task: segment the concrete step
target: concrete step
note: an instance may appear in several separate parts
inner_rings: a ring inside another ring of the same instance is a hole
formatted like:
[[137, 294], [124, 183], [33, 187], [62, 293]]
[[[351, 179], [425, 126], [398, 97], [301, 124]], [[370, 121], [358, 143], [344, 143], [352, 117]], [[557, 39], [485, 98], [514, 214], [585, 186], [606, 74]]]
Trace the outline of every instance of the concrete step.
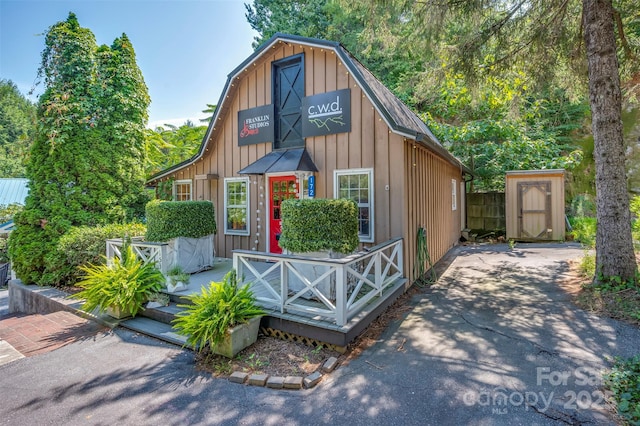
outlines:
[[175, 331], [170, 325], [145, 317], [136, 317], [119, 322], [119, 325], [126, 328], [176, 345], [189, 347], [186, 343], [187, 339], [186, 337], [178, 334]]

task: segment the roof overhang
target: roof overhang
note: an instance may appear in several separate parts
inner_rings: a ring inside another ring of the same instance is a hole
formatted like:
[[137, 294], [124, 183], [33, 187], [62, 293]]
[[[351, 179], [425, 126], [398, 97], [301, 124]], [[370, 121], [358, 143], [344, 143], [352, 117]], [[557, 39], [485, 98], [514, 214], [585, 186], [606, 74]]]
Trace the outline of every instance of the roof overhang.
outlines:
[[267, 154], [238, 172], [240, 174], [250, 174], [261, 175], [269, 173], [306, 171], [307, 172], [317, 172], [318, 170], [305, 148], [294, 148], [285, 150], [273, 151]]

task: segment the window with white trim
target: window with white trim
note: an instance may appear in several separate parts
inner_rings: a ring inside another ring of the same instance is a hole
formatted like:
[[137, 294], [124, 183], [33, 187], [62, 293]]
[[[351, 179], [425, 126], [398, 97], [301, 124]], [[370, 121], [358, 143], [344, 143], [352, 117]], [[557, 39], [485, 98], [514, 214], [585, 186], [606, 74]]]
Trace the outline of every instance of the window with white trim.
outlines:
[[451, 181], [452, 201], [452, 211], [456, 211], [457, 209], [457, 183], [456, 179], [452, 179]]
[[248, 209], [249, 207], [249, 178], [226, 178], [224, 181], [224, 212], [225, 234], [244, 235], [249, 235]]
[[192, 184], [191, 180], [175, 180], [173, 187], [173, 201], [192, 201]]
[[336, 170], [334, 173], [334, 197], [352, 199], [357, 203], [359, 212], [359, 236], [361, 242], [374, 242], [374, 227], [373, 180], [373, 169], [352, 169], [350, 170]]

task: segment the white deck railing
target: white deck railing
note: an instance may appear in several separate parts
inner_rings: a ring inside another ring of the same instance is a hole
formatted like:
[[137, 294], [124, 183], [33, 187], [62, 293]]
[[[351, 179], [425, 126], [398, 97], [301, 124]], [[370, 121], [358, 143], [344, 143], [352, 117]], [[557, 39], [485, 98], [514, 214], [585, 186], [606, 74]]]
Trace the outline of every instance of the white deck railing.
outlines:
[[[155, 264], [158, 269], [165, 274], [167, 271], [167, 263], [162, 260], [167, 258], [168, 243], [152, 242], [148, 242], [142, 241], [142, 237], [133, 237], [130, 244], [135, 253], [145, 264], [150, 263]], [[107, 265], [111, 265], [114, 257], [122, 258], [121, 250], [123, 245], [123, 239], [110, 239], [106, 241], [106, 251]]]
[[[358, 313], [375, 297], [380, 297], [385, 289], [404, 276], [403, 267], [403, 243], [401, 238], [397, 238], [355, 254], [339, 259], [319, 259], [301, 256], [281, 255], [244, 250], [233, 250], [233, 265], [243, 283], [252, 282], [252, 288], [261, 304], [274, 307], [282, 312], [299, 312], [314, 316], [318, 315], [332, 319], [339, 326], [343, 326]], [[315, 274], [309, 274], [309, 265], [317, 270]], [[298, 289], [292, 289], [292, 281], [296, 281]]]

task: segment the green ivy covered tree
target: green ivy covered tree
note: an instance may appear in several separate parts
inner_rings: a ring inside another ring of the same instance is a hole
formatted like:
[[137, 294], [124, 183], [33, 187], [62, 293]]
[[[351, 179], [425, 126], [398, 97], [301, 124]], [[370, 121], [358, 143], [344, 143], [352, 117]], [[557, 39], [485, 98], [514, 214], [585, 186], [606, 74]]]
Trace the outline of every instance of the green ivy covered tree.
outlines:
[[72, 226], [88, 226], [126, 221], [144, 215], [144, 169], [145, 155], [144, 130], [149, 102], [148, 92], [141, 73], [136, 64], [134, 50], [125, 34], [110, 46], [97, 47], [93, 32], [80, 26], [75, 15], [71, 13], [66, 21], [56, 23], [47, 30], [39, 75], [44, 85], [44, 91], [38, 102], [38, 127], [27, 167], [27, 176], [30, 180], [30, 191], [24, 211], [15, 217], [17, 228], [11, 235], [9, 249], [15, 271], [24, 282], [44, 285], [56, 284], [51, 265], [56, 263], [51, 257], [61, 236]]

